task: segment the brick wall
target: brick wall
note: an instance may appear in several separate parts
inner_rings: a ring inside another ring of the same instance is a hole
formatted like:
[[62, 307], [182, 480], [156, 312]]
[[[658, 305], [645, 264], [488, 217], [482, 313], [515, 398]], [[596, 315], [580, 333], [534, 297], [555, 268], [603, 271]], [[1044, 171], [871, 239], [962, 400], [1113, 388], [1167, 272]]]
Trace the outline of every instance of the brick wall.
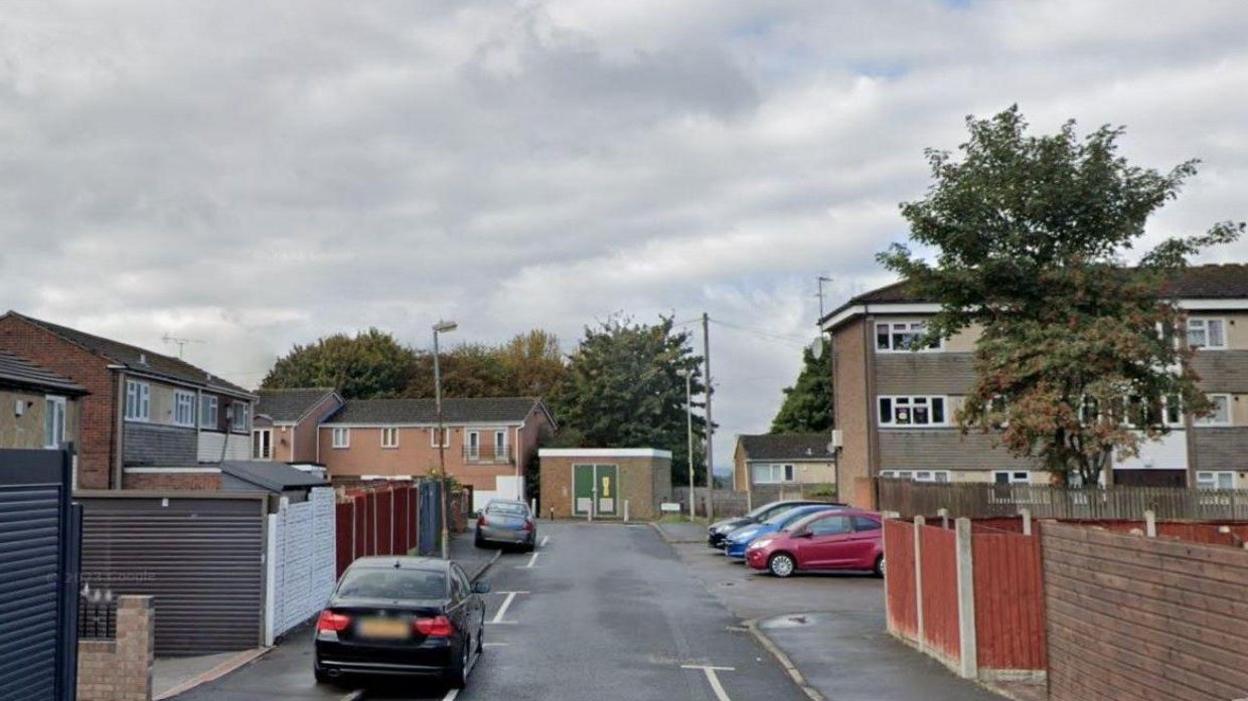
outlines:
[[152, 697], [152, 667], [154, 660], [154, 610], [151, 596], [123, 596], [118, 599], [116, 640], [84, 640], [79, 643], [77, 694], [78, 701], [150, 701]]
[[871, 474], [869, 443], [871, 439], [868, 411], [870, 403], [867, 382], [867, 358], [864, 346], [864, 321], [858, 320], [837, 329], [833, 339], [833, 351], [835, 355], [834, 399], [837, 428], [842, 429], [843, 445], [840, 456], [841, 463], [842, 497], [853, 505], [869, 508], [875, 504], [869, 494], [859, 494], [857, 488], [858, 481], [868, 478]]
[[630, 519], [651, 519], [660, 517], [659, 502], [673, 498], [671, 483], [671, 460], [666, 458], [589, 456], [585, 457], [547, 456], [541, 458], [541, 496], [539, 508], [543, 517], [549, 516], [553, 507], [555, 518], [573, 518], [573, 487], [572, 478], [573, 464], [618, 465], [618, 487], [619, 501], [615, 518], [623, 518], [623, 500], [629, 500]]
[[139, 490], [189, 490], [214, 491], [222, 488], [222, 476], [219, 471], [205, 472], [136, 473], [128, 471], [123, 474], [123, 488]]
[[0, 347], [32, 361], [73, 380], [91, 393], [79, 400], [82, 414], [77, 449], [79, 461], [78, 484], [79, 488], [109, 489], [112, 461], [116, 440], [114, 433], [115, 375], [107, 369], [108, 361], [62, 339], [18, 317], [8, 315], [0, 317]]
[[124, 428], [124, 465], [194, 465], [198, 460], [198, 433], [195, 429], [133, 422], [126, 422]]

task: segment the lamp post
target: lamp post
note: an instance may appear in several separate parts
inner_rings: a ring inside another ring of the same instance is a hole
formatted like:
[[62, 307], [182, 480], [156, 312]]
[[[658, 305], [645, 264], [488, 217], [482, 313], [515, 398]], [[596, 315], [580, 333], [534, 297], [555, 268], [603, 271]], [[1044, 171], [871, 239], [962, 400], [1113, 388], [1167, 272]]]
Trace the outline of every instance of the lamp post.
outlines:
[[686, 368], [677, 371], [678, 375], [685, 379], [686, 389], [687, 429], [687, 456], [689, 492], [688, 496], [689, 518], [692, 522], [694, 516], [695, 502], [695, 492], [693, 442], [693, 430], [691, 396], [691, 386], [692, 372]]
[[442, 505], [441, 512], [441, 553], [443, 559], [449, 559], [449, 534], [448, 521], [449, 499], [445, 460], [445, 446], [446, 440], [442, 406], [442, 396], [439, 357], [439, 334], [454, 331], [457, 327], [457, 323], [452, 321], [440, 321], [432, 327], [433, 333], [434, 353], [433, 357], [435, 386], [435, 401], [437, 420], [437, 438]]

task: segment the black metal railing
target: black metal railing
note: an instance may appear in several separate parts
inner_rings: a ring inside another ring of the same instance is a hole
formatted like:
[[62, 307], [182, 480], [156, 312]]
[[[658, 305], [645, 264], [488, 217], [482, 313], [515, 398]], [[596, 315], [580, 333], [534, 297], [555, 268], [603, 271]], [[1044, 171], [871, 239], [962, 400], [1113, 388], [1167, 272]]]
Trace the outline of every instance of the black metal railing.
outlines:
[[80, 640], [112, 640], [116, 638], [117, 609], [117, 599], [110, 592], [86, 588], [80, 594], [78, 613], [78, 636]]
[[509, 464], [514, 460], [510, 445], [502, 446], [482, 445], [480, 446], [464, 446], [462, 455], [465, 462], [472, 463], [488, 463]]

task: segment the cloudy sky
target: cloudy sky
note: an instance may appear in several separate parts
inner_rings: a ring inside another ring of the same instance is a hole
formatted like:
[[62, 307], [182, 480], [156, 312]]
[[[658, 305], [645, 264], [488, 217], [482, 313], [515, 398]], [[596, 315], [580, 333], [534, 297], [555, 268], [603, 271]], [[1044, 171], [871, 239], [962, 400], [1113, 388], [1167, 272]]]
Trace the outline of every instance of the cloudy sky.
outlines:
[[[201, 340], [186, 347], [187, 359], [251, 387], [280, 352], [326, 333], [377, 326], [419, 345], [438, 316], [459, 320], [458, 340], [494, 342], [537, 325], [558, 332], [570, 349], [585, 324], [622, 310], [642, 319], [711, 315], [720, 436], [716, 463], [729, 461], [733, 434], [765, 430], [815, 328], [817, 276], [832, 276], [827, 304], [890, 280], [872, 257], [907, 234], [896, 203], [921, 195], [928, 179], [922, 148], [957, 146], [966, 114], [986, 116], [1017, 101], [1037, 129], [1051, 130], [1069, 116], [1090, 127], [1107, 122], [1128, 125], [1127, 155], [1143, 164], [1166, 168], [1190, 156], [1205, 160], [1200, 177], [1152, 225], [1152, 236], [1200, 231], [1215, 220], [1248, 217], [1248, 2], [1228, 1], [846, 2], [779, 0], [606, 0], [196, 3], [115, 0], [111, 2], [4, 2], [0, 14], [0, 305], [171, 353], [165, 334]], [[1248, 242], [1211, 253], [1209, 261], [1248, 260]]]

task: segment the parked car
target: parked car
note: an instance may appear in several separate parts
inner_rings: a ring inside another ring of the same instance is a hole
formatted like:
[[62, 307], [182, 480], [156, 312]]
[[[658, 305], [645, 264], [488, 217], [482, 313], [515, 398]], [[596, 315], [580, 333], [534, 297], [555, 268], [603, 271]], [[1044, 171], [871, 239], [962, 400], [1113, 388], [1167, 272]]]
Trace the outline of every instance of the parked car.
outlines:
[[746, 562], [753, 569], [769, 571], [777, 577], [787, 577], [799, 571], [842, 570], [874, 571], [879, 577], [885, 574], [881, 517], [876, 513], [858, 510], [842, 510], [817, 513], [796, 521], [780, 531], [754, 540], [746, 549]]
[[483, 547], [490, 543], [521, 546], [525, 551], [531, 551], [535, 548], [537, 534], [536, 523], [526, 503], [516, 500], [491, 500], [479, 514], [476, 522], [475, 543], [477, 547]]
[[489, 592], [489, 586], [483, 582], [472, 584], [458, 564], [440, 559], [411, 557], [369, 557], [357, 560], [343, 573], [329, 602], [318, 618], [314, 648], [314, 671], [317, 682], [330, 683], [346, 675], [395, 675], [436, 677], [456, 688], [462, 688], [481, 654], [486, 608], [480, 595]]
[[845, 507], [831, 504], [818, 504], [814, 505], [798, 506], [782, 510], [768, 519], [760, 523], [747, 525], [733, 531], [726, 537], [724, 551], [728, 557], [736, 559], [744, 559], [749, 543], [756, 539], [781, 530], [785, 527], [812, 514], [830, 510], [839, 510]]
[[[725, 539], [729, 533], [744, 526], [763, 522], [781, 511], [798, 506], [824, 504], [829, 502], [810, 500], [785, 500], [767, 503], [752, 510], [743, 516], [726, 519], [717, 522], [708, 527], [708, 546], [717, 549], [722, 549]], [[839, 506], [843, 504], [834, 504]]]

